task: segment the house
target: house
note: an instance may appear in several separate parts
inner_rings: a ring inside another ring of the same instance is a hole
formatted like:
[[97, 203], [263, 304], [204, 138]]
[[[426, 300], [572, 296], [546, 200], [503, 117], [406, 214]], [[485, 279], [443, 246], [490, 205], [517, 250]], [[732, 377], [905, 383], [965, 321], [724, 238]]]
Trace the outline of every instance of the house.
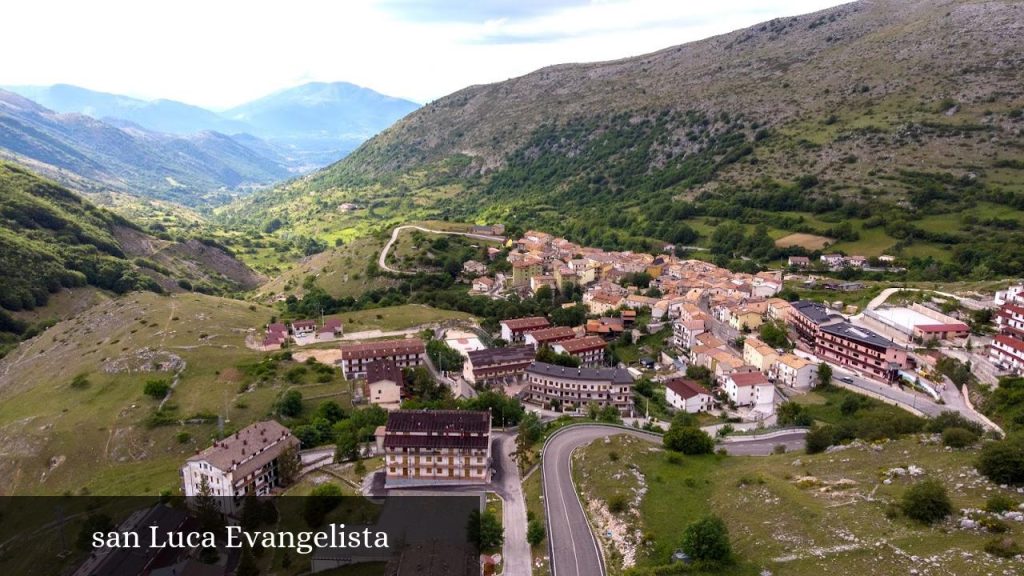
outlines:
[[298, 320], [291, 323], [291, 330], [295, 337], [302, 337], [312, 335], [316, 330], [316, 320]]
[[520, 342], [524, 340], [526, 333], [548, 327], [550, 326], [550, 322], [544, 317], [528, 317], [503, 320], [499, 323], [501, 331], [501, 338], [509, 343]]
[[364, 388], [364, 396], [370, 404], [378, 405], [388, 410], [394, 410], [400, 408], [404, 383], [403, 372], [392, 359], [382, 359], [367, 364], [366, 375], [366, 382]]
[[896, 257], [891, 255], [883, 255], [878, 256], [878, 261], [884, 264], [888, 265], [892, 264], [896, 262]]
[[595, 367], [603, 364], [606, 345], [605, 340], [599, 336], [587, 336], [582, 338], [578, 338], [560, 341], [553, 345], [553, 351], [560, 354], [567, 354], [580, 359], [582, 366]]
[[779, 298], [772, 298], [767, 300], [768, 308], [766, 314], [768, 320], [784, 323], [788, 321], [788, 316], [792, 308], [791, 304], [787, 301]]
[[854, 255], [846, 259], [846, 264], [852, 267], [859, 268], [863, 268], [866, 266], [868, 258], [858, 255]]
[[534, 362], [525, 370], [528, 386], [524, 397], [525, 401], [563, 411], [582, 410], [592, 403], [600, 407], [614, 406], [622, 416], [632, 414], [633, 405], [632, 390], [633, 378], [627, 370], [618, 368], [593, 368], [585, 367], [573, 368], [538, 362]]
[[267, 333], [281, 334], [287, 336], [289, 331], [286, 325], [282, 323], [272, 323], [267, 325]]
[[556, 281], [553, 275], [537, 275], [530, 278], [529, 285], [531, 292], [536, 293], [541, 287], [546, 286], [554, 291], [556, 287]]
[[801, 390], [807, 390], [814, 386], [817, 376], [818, 364], [789, 353], [780, 356], [774, 367], [775, 368], [774, 377], [776, 383], [782, 385]]
[[487, 265], [474, 260], [469, 260], [463, 263], [462, 270], [463, 274], [470, 275], [482, 275], [487, 273]]
[[383, 432], [385, 488], [474, 484], [487, 484], [491, 479], [491, 415], [484, 411], [452, 410], [398, 410], [389, 413]]
[[623, 318], [601, 317], [601, 318], [588, 320], [585, 326], [585, 331], [587, 335], [597, 335], [609, 340], [616, 338], [624, 332], [625, 328], [625, 324]]
[[525, 370], [535, 359], [535, 349], [529, 345], [516, 345], [499, 348], [487, 348], [479, 350], [471, 350], [466, 352], [467, 358], [463, 365], [463, 376], [466, 381], [475, 384], [511, 383], [517, 381], [522, 377]]
[[602, 291], [596, 291], [593, 293], [587, 293], [590, 295], [585, 295], [583, 301], [587, 306], [591, 314], [606, 314], [622, 306], [624, 301], [623, 297], [619, 295]]
[[529, 286], [531, 277], [542, 275], [543, 271], [543, 264], [541, 260], [529, 256], [527, 259], [513, 263], [512, 287], [516, 288], [520, 288]]
[[475, 292], [484, 293], [488, 293], [495, 287], [495, 281], [487, 276], [482, 276], [473, 280], [472, 284], [472, 288]]
[[336, 318], [327, 318], [317, 334], [318, 339], [328, 339], [335, 338], [343, 334], [343, 324], [341, 320]]
[[824, 254], [820, 256], [820, 261], [832, 268], [838, 268], [842, 267], [845, 263], [845, 257], [840, 254]]
[[788, 259], [788, 266], [792, 267], [801, 268], [806, 268], [810, 266], [810, 259], [805, 256], [790, 256]]
[[563, 340], [568, 340], [576, 337], [576, 333], [572, 328], [564, 326], [556, 326], [528, 332], [524, 338], [524, 343], [530, 345], [536, 350], [545, 345], [550, 345]]
[[673, 323], [673, 342], [676, 347], [684, 349], [691, 349], [697, 344], [696, 337], [706, 331], [705, 321], [701, 319], [685, 321], [678, 320]]
[[723, 387], [729, 399], [738, 406], [770, 406], [774, 401], [774, 387], [761, 372], [754, 371], [749, 372], [737, 372], [727, 376]]
[[344, 376], [348, 379], [357, 378], [366, 376], [367, 365], [375, 361], [388, 359], [394, 362], [400, 368], [408, 368], [423, 365], [425, 356], [425, 345], [423, 341], [417, 338], [410, 338], [362, 343], [345, 344], [340, 347], [341, 353], [341, 365]]
[[187, 459], [180, 471], [185, 497], [194, 497], [201, 494], [205, 484], [223, 514], [234, 515], [240, 510], [242, 498], [249, 493], [259, 496], [269, 495], [283, 485], [279, 472], [282, 458], [298, 458], [299, 440], [292, 435], [289, 429], [275, 421], [269, 420], [252, 424], [225, 438], [214, 442], [212, 446]]
[[1024, 374], [1024, 340], [1019, 339], [1006, 334], [999, 334], [994, 337], [989, 349], [988, 357], [991, 362], [1000, 369], [1008, 373], [1016, 375]]
[[779, 357], [778, 353], [772, 348], [757, 338], [748, 336], [744, 342], [743, 359], [746, 364], [753, 366], [766, 375], [769, 374]]
[[287, 341], [287, 335], [282, 333], [274, 332], [269, 332], [261, 342], [260, 346], [265, 351], [273, 349], [283, 349]]
[[665, 397], [669, 405], [676, 409], [690, 413], [706, 412], [713, 407], [713, 399], [709, 392], [701, 385], [693, 380], [685, 378], [673, 378], [663, 382], [666, 388]]
[[764, 302], [748, 303], [730, 310], [729, 321], [730, 326], [737, 330], [741, 331], [745, 328], [749, 330], [756, 330], [763, 322], [768, 305]]

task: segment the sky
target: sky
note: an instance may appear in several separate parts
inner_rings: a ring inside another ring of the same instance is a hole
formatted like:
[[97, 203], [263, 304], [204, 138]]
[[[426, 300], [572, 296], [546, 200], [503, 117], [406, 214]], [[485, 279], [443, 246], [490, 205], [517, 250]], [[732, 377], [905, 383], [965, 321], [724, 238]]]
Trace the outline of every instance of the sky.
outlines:
[[735, 30], [774, 18], [808, 13], [842, 3], [832, 0], [480, 0], [121, 0], [34, 0], [12, 3], [4, 8], [5, 29], [0, 38], [0, 85], [41, 85], [65, 83], [148, 99], [167, 98], [216, 109], [229, 107], [279, 90], [312, 81], [346, 81], [424, 104], [469, 85], [503, 81], [557, 63], [602, 61], [633, 56]]

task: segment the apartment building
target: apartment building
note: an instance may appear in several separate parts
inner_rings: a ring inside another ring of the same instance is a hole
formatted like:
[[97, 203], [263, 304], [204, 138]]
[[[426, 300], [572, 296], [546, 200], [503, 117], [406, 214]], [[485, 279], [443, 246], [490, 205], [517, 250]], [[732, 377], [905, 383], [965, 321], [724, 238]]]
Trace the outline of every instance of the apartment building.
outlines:
[[535, 361], [526, 370], [528, 386], [525, 392], [525, 400], [542, 406], [559, 405], [566, 411], [585, 409], [589, 404], [594, 403], [601, 407], [611, 405], [616, 407], [620, 414], [627, 415], [631, 413], [633, 408], [632, 390], [633, 378], [625, 369], [614, 368], [564, 367]]
[[399, 369], [409, 368], [422, 365], [425, 361], [425, 345], [423, 341], [417, 338], [403, 339], [341, 345], [340, 349], [341, 353], [341, 367], [346, 379], [366, 377], [367, 367], [372, 362], [383, 360], [389, 360], [395, 363]]
[[297, 450], [300, 443], [287, 428], [274, 420], [255, 423], [221, 440], [215, 441], [213, 445], [187, 459], [180, 471], [184, 495], [189, 498], [201, 494], [204, 482], [226, 515], [234, 515], [239, 511], [243, 497], [250, 493], [261, 496], [270, 494], [281, 485], [279, 467], [281, 457], [297, 457]]
[[846, 321], [820, 326], [819, 336], [815, 345], [815, 354], [820, 358], [832, 363], [851, 368], [870, 377], [889, 382], [894, 381], [897, 377], [898, 371], [908, 367], [908, 355], [906, 349], [883, 337], [865, 328], [859, 327]]
[[389, 488], [407, 486], [430, 485], [485, 484], [491, 480], [491, 415], [484, 411], [438, 410], [399, 410], [390, 413], [383, 431], [382, 443], [385, 456], [385, 486]]
[[996, 312], [993, 319], [997, 329], [998, 334], [993, 340], [989, 348], [989, 360], [1000, 369], [1013, 374], [1024, 374], [1024, 285], [1010, 287], [1006, 290], [997, 292], [995, 300], [1000, 307]]
[[526, 333], [524, 337], [524, 342], [532, 347], [536, 350], [545, 345], [552, 345], [557, 342], [571, 339], [576, 337], [576, 333], [571, 327], [563, 326], [552, 327], [536, 330]]
[[694, 380], [683, 378], [674, 378], [665, 381], [666, 393], [666, 400], [673, 408], [690, 413], [706, 412], [713, 407], [713, 399], [708, 390]]
[[501, 348], [490, 348], [466, 351], [467, 358], [463, 365], [463, 376], [467, 382], [477, 384], [488, 384], [517, 381], [522, 377], [527, 367], [534, 361], [536, 353], [533, 347], [529, 345], [518, 345]]
[[553, 351], [560, 354], [567, 354], [580, 359], [582, 366], [591, 367], [597, 367], [604, 363], [606, 345], [606, 341], [600, 336], [587, 336], [585, 337], [562, 341], [555, 343], [552, 347]]
[[509, 343], [515, 343], [523, 341], [527, 333], [549, 327], [550, 323], [545, 317], [525, 317], [520, 318], [504, 320], [499, 323], [501, 330], [501, 338]]

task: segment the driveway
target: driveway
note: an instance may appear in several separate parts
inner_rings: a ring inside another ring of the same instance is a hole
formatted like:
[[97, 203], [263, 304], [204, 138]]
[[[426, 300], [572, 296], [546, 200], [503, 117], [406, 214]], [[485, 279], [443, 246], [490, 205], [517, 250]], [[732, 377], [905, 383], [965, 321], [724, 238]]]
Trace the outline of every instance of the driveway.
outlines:
[[512, 456], [516, 449], [516, 434], [512, 432], [493, 432], [492, 437], [492, 451], [495, 473], [490, 487], [503, 499], [503, 521], [504, 531], [503, 560], [505, 576], [532, 576], [532, 561], [531, 550], [526, 538], [527, 524], [527, 511], [518, 467]]

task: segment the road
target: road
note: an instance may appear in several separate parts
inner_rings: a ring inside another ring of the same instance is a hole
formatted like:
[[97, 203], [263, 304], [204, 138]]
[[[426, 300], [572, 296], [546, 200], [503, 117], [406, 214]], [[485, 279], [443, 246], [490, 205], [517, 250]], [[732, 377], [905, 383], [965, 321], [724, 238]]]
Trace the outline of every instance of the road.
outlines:
[[[918, 412], [928, 416], [935, 416], [944, 411], [957, 409], [953, 406], [940, 405], [934, 402], [927, 395], [902, 390], [898, 387], [880, 383], [860, 376], [855, 372], [849, 371], [830, 363], [834, 375], [833, 384], [870, 393], [869, 395], [881, 396], [880, 400], [897, 405], [912, 412]], [[852, 382], [844, 382], [839, 379], [843, 377], [849, 378]], [[965, 414], [965, 416], [974, 419], [972, 414]]]
[[[628, 434], [655, 443], [661, 444], [661, 436], [605, 425], [589, 424], [564, 428], [551, 436], [545, 445], [542, 458], [543, 486], [552, 571], [552, 576], [593, 576], [606, 574], [596, 538], [590, 527], [572, 479], [571, 455], [575, 449], [609, 435]], [[763, 455], [771, 453], [776, 444], [785, 444], [788, 450], [803, 449], [803, 431], [794, 431], [768, 437], [739, 438], [722, 444], [732, 455]]]
[[390, 268], [386, 263], [387, 254], [397, 240], [401, 231], [408, 229], [413, 229], [429, 233], [462, 236], [486, 241], [505, 242], [505, 238], [501, 236], [486, 235], [469, 233], [437, 230], [426, 228], [416, 225], [404, 225], [395, 228], [392, 232], [391, 237], [382, 250], [378, 259], [378, 266], [383, 270], [399, 274], [407, 274], [411, 273]]
[[503, 512], [504, 542], [502, 551], [504, 576], [532, 576], [532, 561], [531, 550], [526, 538], [527, 526], [527, 514], [521, 479], [518, 467], [513, 457], [516, 447], [516, 432], [493, 432], [492, 437], [492, 454], [495, 473], [490, 487], [503, 499]]

